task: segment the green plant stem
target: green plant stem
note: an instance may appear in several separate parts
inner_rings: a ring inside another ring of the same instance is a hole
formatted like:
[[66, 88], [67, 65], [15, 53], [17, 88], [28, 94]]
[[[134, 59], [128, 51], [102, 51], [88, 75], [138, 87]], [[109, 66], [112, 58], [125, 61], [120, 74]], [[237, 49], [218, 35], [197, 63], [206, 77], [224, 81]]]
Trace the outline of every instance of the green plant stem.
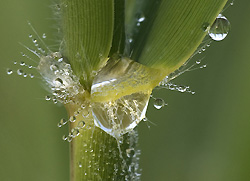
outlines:
[[[74, 128], [77, 127], [79, 121], [85, 121], [86, 125], [83, 129], [80, 130], [80, 134], [72, 140], [70, 146], [71, 156], [70, 154], [71, 181], [96, 180], [138, 180], [139, 176], [139, 162], [138, 164], [140, 152], [137, 148], [138, 136], [136, 131], [125, 135], [123, 139], [123, 142], [120, 146], [120, 150], [118, 149], [117, 142], [114, 138], [106, 133], [100, 129], [94, 126], [93, 118], [91, 114], [87, 119], [81, 116], [78, 116], [76, 121], [70, 124], [70, 128]], [[79, 108], [74, 105], [67, 105], [69, 115], [73, 115], [75, 111]]]
[[[64, 49], [63, 56], [67, 58], [74, 72], [80, 79], [85, 90], [85, 94], [76, 99], [83, 101], [87, 100], [88, 104], [90, 99], [89, 95], [93, 77], [93, 71], [98, 71], [109, 55], [113, 37], [117, 42], [124, 38], [124, 32], [121, 27], [113, 36], [113, 19], [117, 16], [119, 12], [114, 15], [114, 0], [62, 0], [62, 16], [64, 43]], [[89, 107], [88, 113], [88, 118], [83, 117], [82, 114], [87, 114], [81, 112], [74, 123], [70, 123], [70, 129], [76, 128], [79, 122], [83, 121], [86, 123], [84, 128], [80, 130], [80, 135], [74, 138], [70, 144], [71, 181], [96, 180], [137, 180], [138, 176], [138, 151], [136, 151], [137, 135], [135, 132], [124, 136], [123, 145], [121, 142], [119, 149], [117, 140], [100, 129], [94, 126], [94, 121]], [[66, 106], [69, 116], [74, 116], [75, 112], [81, 107], [77, 104], [67, 104]], [[115, 43], [111, 52], [120, 52], [124, 45], [115, 49], [119, 45]], [[120, 24], [117, 19], [114, 24]], [[117, 8], [122, 9], [122, 4]], [[99, 54], [104, 58], [100, 59]]]

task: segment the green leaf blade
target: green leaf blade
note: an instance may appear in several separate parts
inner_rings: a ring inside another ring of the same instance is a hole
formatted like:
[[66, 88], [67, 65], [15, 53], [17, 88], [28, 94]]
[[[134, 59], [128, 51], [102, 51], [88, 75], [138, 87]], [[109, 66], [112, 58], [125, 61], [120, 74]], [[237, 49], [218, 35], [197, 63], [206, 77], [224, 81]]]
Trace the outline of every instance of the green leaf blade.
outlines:
[[77, 76], [81, 77], [82, 84], [88, 84], [91, 82], [92, 76], [93, 71], [96, 71], [106, 63], [109, 52], [111, 47], [113, 35], [114, 19], [114, 0], [86, 0], [82, 1], [78, 0], [62, 0], [63, 16], [63, 27], [64, 39], [65, 43], [64, 54], [68, 59], [68, 60], [71, 65], [73, 70]]
[[[134, 50], [132, 55], [132, 59], [153, 68], [162, 69], [168, 73], [170, 73], [182, 65], [194, 52], [200, 44], [207, 33], [202, 29], [205, 22], [210, 25], [211, 25], [226, 3], [226, 0], [175, 0], [161, 1], [159, 0], [153, 5], [159, 8], [154, 8], [155, 11], [151, 12], [153, 14], [145, 23], [141, 28], [139, 36], [134, 46]], [[150, 9], [146, 8], [145, 10], [149, 11]]]

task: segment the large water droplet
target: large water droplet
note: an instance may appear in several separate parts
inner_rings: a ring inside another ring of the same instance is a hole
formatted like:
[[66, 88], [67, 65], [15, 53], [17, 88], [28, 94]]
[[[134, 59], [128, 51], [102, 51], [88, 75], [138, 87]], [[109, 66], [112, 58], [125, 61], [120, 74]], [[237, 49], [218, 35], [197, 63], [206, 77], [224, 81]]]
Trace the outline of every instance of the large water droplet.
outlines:
[[155, 108], [158, 109], [160, 109], [165, 106], [165, 101], [164, 100], [160, 98], [156, 98], [154, 101], [154, 103], [153, 103]]
[[228, 34], [230, 30], [230, 23], [227, 19], [226, 17], [221, 14], [220, 13], [209, 30], [209, 35], [212, 39], [216, 41], [220, 41], [224, 39]]
[[150, 84], [156, 80], [157, 72], [152, 73], [152, 70], [144, 66], [126, 58], [122, 58], [120, 59], [110, 60], [106, 66], [101, 70], [95, 78], [92, 85], [91, 89], [92, 105], [92, 112], [94, 119], [95, 125], [99, 127], [103, 130], [117, 139], [122, 135], [134, 129], [134, 128], [145, 116], [146, 111], [148, 104], [149, 98], [151, 93]]

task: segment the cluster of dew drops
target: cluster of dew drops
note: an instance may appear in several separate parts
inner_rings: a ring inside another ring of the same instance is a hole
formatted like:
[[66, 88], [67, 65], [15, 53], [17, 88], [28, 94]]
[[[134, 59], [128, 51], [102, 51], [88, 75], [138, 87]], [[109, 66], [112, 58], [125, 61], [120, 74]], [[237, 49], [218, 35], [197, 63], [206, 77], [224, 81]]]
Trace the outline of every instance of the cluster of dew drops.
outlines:
[[[14, 60], [13, 64], [19, 67], [15, 70], [8, 68], [7, 70], [7, 74], [10, 75], [16, 72], [17, 75], [26, 78], [30, 77], [32, 79], [43, 79], [48, 85], [52, 92], [52, 95], [46, 95], [45, 98], [46, 101], [52, 101], [55, 105], [59, 102], [63, 104], [72, 103], [80, 105], [80, 108], [73, 113], [75, 114], [68, 119], [62, 118], [57, 125], [59, 128], [65, 125], [70, 122], [75, 122], [77, 116], [81, 114], [84, 118], [88, 118], [89, 114], [88, 109], [89, 111], [88, 105], [84, 105], [82, 102], [74, 100], [75, 95], [81, 94], [81, 91], [84, 91], [77, 77], [72, 73], [71, 66], [64, 61], [63, 58], [59, 52], [52, 52], [48, 46], [43, 42], [48, 36], [44, 33], [40, 37], [31, 24], [28, 21], [28, 24], [34, 32], [34, 35], [31, 34], [28, 36], [31, 40], [35, 48], [30, 48], [22, 44], [21, 45], [29, 52], [31, 52], [31, 56], [25, 53], [21, 52], [22, 57], [26, 59], [26, 61], [31, 62], [31, 64], [27, 64], [26, 62], [22, 61], [18, 62]], [[80, 129], [84, 129], [86, 123], [82, 120], [78, 122], [77, 126], [70, 131], [68, 135], [64, 135], [62, 139], [69, 142], [74, 138], [80, 134]], [[41, 48], [41, 45], [45, 47], [45, 49]], [[44, 60], [44, 64], [40, 63]], [[30, 72], [32, 73], [26, 73], [26, 71]], [[34, 55], [36, 58], [33, 58]], [[37, 60], [38, 56], [39, 60]]]
[[[206, 67], [206, 65], [201, 65], [201, 60], [198, 60], [190, 66], [189, 62], [195, 54], [199, 54], [206, 50], [206, 48], [210, 46], [211, 40], [209, 43], [205, 43], [199, 50], [195, 52], [193, 56], [181, 67], [177, 70], [169, 75], [162, 81], [157, 88], [163, 88], [183, 93], [185, 92], [193, 94], [196, 92], [190, 90], [189, 86], [177, 85], [171, 82], [173, 79], [186, 72]], [[203, 31], [207, 32], [210, 38], [215, 41], [220, 41], [224, 39], [229, 32], [230, 28], [230, 24], [226, 17], [221, 14], [219, 14], [214, 23], [210, 26], [208, 23], [204, 23], [202, 27]], [[24, 45], [23, 46], [30, 52], [40, 58], [42, 56], [48, 56], [51, 52], [42, 39], [48, 38], [44, 32], [41, 37], [40, 37], [30, 23], [28, 23], [35, 34], [37, 36], [38, 40], [34, 38], [32, 34], [29, 35], [29, 37], [32, 41], [36, 49], [32, 49]], [[16, 72], [18, 76], [21, 76], [25, 78], [30, 77], [31, 79], [35, 78], [35, 74], [37, 71], [37, 67], [30, 64], [28, 64], [23, 61], [19, 62], [15, 61], [12, 63], [21, 67], [14, 71], [11, 69], [7, 69], [7, 74], [10, 75]], [[70, 142], [74, 138], [80, 134], [79, 130], [85, 128], [85, 121], [80, 121], [76, 127], [72, 129], [68, 135], [63, 135], [63, 140]], [[83, 106], [81, 104], [81, 108], [74, 113], [74, 116], [72, 116], [67, 120], [63, 118], [60, 121], [57, 126], [61, 127], [65, 125], [70, 122], [75, 122], [77, 117], [81, 112], [85, 112], [83, 116], [87, 117], [89, 113], [83, 110], [88, 110]], [[153, 100], [153, 104], [156, 109], [160, 109], [167, 105], [162, 98], [156, 98], [151, 95], [151, 97]], [[58, 101], [58, 94], [52, 94], [52, 96], [46, 96], [44, 100], [51, 101], [56, 104]], [[34, 63], [39, 64], [39, 62], [33, 59], [25, 53], [21, 52], [22, 56]], [[137, 26], [139, 26], [145, 21], [145, 17], [142, 15], [137, 18]], [[29, 70], [36, 69], [35, 73], [27, 73], [23, 70], [28, 68]], [[38, 39], [45, 46], [48, 52], [39, 46]], [[58, 62], [63, 62], [63, 58], [58, 55]], [[129, 39], [130, 44], [134, 40]], [[232, 1], [229, 5], [233, 5]]]

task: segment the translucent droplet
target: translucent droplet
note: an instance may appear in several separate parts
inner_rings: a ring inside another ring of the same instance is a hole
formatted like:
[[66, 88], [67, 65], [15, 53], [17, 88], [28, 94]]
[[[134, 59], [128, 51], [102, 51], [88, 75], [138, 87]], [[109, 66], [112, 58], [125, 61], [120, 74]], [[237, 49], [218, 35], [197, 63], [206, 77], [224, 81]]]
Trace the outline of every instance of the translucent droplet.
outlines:
[[13, 70], [9, 69], [7, 69], [7, 74], [9, 75], [13, 73]]
[[[123, 134], [133, 130], [138, 124], [145, 116], [146, 111], [148, 104], [149, 99], [151, 92], [149, 85], [156, 80], [156, 75], [158, 79], [159, 72], [152, 73], [153, 70], [135, 62], [127, 58], [122, 57], [119, 59], [111, 59], [103, 69], [99, 71], [93, 82], [91, 89], [92, 105], [92, 113], [94, 120], [95, 125], [102, 129], [107, 133], [119, 140]], [[144, 76], [149, 75], [151, 76]]]
[[29, 74], [30, 78], [34, 78], [34, 75], [33, 74]]
[[78, 121], [78, 128], [80, 128], [80, 129], [84, 127], [85, 126], [85, 122], [84, 121], [80, 121], [79, 123]]
[[78, 129], [74, 128], [75, 129], [72, 129], [71, 133], [73, 138], [74, 138], [80, 134], [80, 133]]
[[63, 58], [59, 58], [58, 61], [58, 62], [62, 62], [63, 60]]
[[45, 38], [47, 37], [45, 33], [43, 33], [42, 38], [46, 39]]
[[63, 84], [63, 80], [59, 78], [57, 78], [56, 77], [55, 82], [56, 85], [54, 86], [61, 86]]
[[155, 108], [157, 109], [161, 109], [163, 106], [164, 108], [165, 102], [164, 100], [160, 98], [156, 98], [154, 101], [154, 103], [153, 103]]
[[34, 36], [31, 34], [29, 34], [29, 38], [32, 38]]
[[134, 153], [134, 148], [128, 148], [127, 150], [126, 148], [126, 153], [127, 157], [131, 157]]
[[60, 120], [60, 122], [63, 126], [64, 125], [67, 123], [67, 120], [63, 118]]
[[25, 66], [25, 62], [21, 61], [23, 62], [20, 62], [20, 66]]
[[224, 39], [225, 39], [225, 38], [228, 34], [230, 30], [230, 23], [227, 19], [226, 17], [221, 14], [218, 15], [218, 16], [211, 27], [209, 31], [209, 35], [212, 39], [216, 41], [220, 41]]
[[51, 97], [49, 96], [45, 96], [45, 100], [47, 101], [51, 100]]
[[70, 118], [70, 122], [75, 122], [76, 121], [76, 117], [75, 116], [71, 116]]
[[28, 76], [27, 73], [23, 73], [23, 77], [27, 78], [26, 77]]
[[23, 70], [22, 69], [18, 69], [17, 72], [18, 75], [23, 75]]
[[65, 135], [63, 135], [62, 138], [65, 142], [67, 140], [67, 136]]
[[81, 168], [82, 167], [82, 163], [80, 162], [78, 162], [78, 166]]
[[62, 127], [62, 124], [59, 122], [57, 125], [59, 128]]
[[33, 39], [33, 41], [32, 39], [33, 43], [37, 44], [35, 43], [37, 43], [37, 39]]
[[201, 63], [200, 59], [199, 61], [198, 59], [196, 62], [197, 65]]
[[188, 88], [189, 87], [183, 86], [179, 86], [178, 89], [178, 91], [182, 92], [186, 92]]
[[144, 18], [146, 17], [142, 16], [138, 19], [138, 23], [139, 21], [140, 23], [144, 21], [146, 19]]
[[68, 135], [66, 140], [69, 142], [73, 141], [72, 140], [72, 137], [69, 136]]

